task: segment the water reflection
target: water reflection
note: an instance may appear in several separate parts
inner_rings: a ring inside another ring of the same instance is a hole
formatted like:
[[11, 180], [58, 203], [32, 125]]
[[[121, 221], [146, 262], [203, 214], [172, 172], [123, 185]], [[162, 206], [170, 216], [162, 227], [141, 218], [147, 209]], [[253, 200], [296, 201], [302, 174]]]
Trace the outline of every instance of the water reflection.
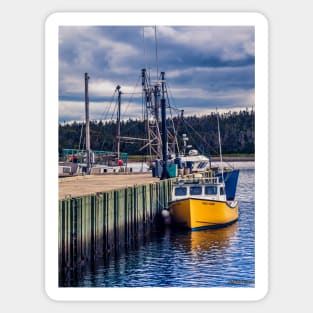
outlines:
[[227, 248], [230, 244], [230, 239], [234, 243], [236, 233], [237, 231], [239, 222], [238, 221], [230, 225], [222, 228], [216, 229], [211, 229], [198, 231], [194, 231], [189, 233], [190, 244], [190, 248], [194, 253], [201, 254], [204, 250], [207, 254], [210, 250], [223, 249]]
[[65, 274], [59, 286], [80, 287], [234, 287], [254, 287], [255, 268], [254, 225], [254, 168], [240, 171], [237, 199], [238, 198], [240, 211], [239, 220], [233, 224], [223, 228], [197, 231], [179, 231], [168, 228], [160, 230], [153, 229], [149, 235], [143, 238], [117, 257], [105, 259], [101, 258]]

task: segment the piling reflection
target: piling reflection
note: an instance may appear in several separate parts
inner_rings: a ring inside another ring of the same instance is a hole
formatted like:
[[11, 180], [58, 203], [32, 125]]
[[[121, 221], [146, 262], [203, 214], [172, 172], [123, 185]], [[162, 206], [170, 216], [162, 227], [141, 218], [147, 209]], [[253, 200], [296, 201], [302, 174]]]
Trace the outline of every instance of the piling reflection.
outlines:
[[[144, 262], [146, 262], [157, 271], [162, 271], [158, 274], [159, 279], [157, 282], [157, 286], [170, 285], [169, 279], [175, 280], [175, 276], [179, 277], [176, 272], [178, 267], [177, 264], [185, 260], [188, 254], [192, 264], [193, 260], [199, 263], [202, 259], [207, 260], [211, 253], [211, 263], [217, 261], [216, 256], [223, 255], [223, 251], [228, 249], [231, 244], [235, 244], [237, 237], [237, 233], [239, 222], [233, 224], [223, 228], [203, 230], [194, 232], [188, 231], [176, 231], [168, 227], [164, 229], [150, 231], [149, 235], [139, 237], [124, 249], [121, 249], [113, 254], [100, 257], [92, 256], [82, 262], [76, 263], [73, 267], [69, 266], [62, 267], [59, 284], [64, 287], [69, 286], [79, 286], [79, 282], [84, 281], [88, 281], [88, 287], [97, 286], [100, 284], [106, 286], [106, 281], [114, 281], [116, 285], [120, 278], [122, 272], [125, 280], [126, 273], [130, 273], [135, 272], [139, 275], [145, 269]], [[96, 278], [101, 272], [101, 284]], [[147, 283], [157, 278], [147, 277]], [[160, 267], [160, 260], [164, 262]], [[86, 280], [86, 275], [91, 276]], [[158, 267], [154, 264], [159, 264]]]
[[[115, 268], [119, 264], [119, 260], [125, 258], [129, 254], [134, 254], [140, 248], [144, 247], [149, 242], [153, 241], [159, 233], [154, 225], [146, 225], [144, 229], [142, 229], [131, 237], [122, 245], [113, 245], [108, 248], [101, 245], [102, 241], [97, 238], [96, 244], [92, 241], [84, 243], [85, 247], [85, 250], [90, 252], [79, 256], [69, 258], [67, 262], [63, 255], [59, 255], [59, 287], [79, 287], [79, 282], [85, 279], [86, 274], [91, 273], [95, 274], [100, 268], [104, 269], [108, 268], [110, 264], [115, 264]], [[92, 275], [89, 284], [93, 285], [93, 281], [94, 275]], [[117, 273], [121, 271], [118, 269]]]

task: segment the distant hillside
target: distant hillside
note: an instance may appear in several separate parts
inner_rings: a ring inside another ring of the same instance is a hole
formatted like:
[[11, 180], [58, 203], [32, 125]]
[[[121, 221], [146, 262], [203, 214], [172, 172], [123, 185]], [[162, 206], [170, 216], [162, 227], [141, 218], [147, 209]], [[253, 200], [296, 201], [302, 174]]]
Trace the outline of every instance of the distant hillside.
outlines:
[[[255, 148], [254, 111], [243, 110], [239, 112], [231, 112], [220, 115], [220, 128], [223, 154], [254, 154]], [[207, 155], [217, 155], [219, 150], [218, 145], [217, 118], [215, 113], [199, 117], [195, 116], [187, 116], [182, 119], [178, 117], [174, 118], [174, 124], [180, 141], [184, 132], [189, 138], [189, 143], [194, 148]], [[96, 150], [113, 151], [113, 147], [116, 128], [116, 124], [114, 121], [104, 122], [91, 121], [90, 126], [91, 149]], [[84, 143], [85, 141], [85, 129], [82, 123], [75, 122], [70, 124], [59, 124], [59, 153], [64, 149], [85, 149]], [[143, 121], [130, 119], [126, 121], [121, 121], [121, 135], [134, 137], [143, 138], [145, 134], [145, 125]], [[146, 154], [146, 151], [139, 152], [141, 144], [137, 142], [130, 144], [121, 143], [121, 151], [126, 152], [130, 155]]]

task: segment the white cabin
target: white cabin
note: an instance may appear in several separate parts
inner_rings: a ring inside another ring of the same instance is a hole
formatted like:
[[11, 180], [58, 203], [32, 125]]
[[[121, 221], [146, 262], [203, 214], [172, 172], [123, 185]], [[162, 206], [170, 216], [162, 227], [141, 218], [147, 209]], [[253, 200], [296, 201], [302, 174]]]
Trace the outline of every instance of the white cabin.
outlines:
[[179, 200], [187, 198], [194, 198], [208, 200], [226, 201], [226, 196], [225, 187], [224, 183], [219, 182], [219, 177], [199, 177], [195, 176], [192, 178], [181, 178], [177, 179], [173, 186], [172, 195], [172, 201]]

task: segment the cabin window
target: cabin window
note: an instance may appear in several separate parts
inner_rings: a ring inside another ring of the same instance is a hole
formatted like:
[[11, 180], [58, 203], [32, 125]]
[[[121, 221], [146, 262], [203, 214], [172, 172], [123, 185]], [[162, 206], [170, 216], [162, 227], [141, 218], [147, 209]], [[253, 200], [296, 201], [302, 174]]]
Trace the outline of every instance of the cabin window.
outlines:
[[201, 195], [202, 193], [202, 187], [198, 186], [193, 186], [195, 187], [190, 187], [190, 195]]
[[185, 196], [187, 193], [187, 188], [185, 187], [176, 187], [175, 190], [175, 196]]
[[217, 187], [212, 185], [213, 186], [206, 186], [205, 189], [205, 194], [208, 195], [216, 195], [217, 193]]
[[220, 190], [220, 195], [225, 195], [225, 191], [224, 187], [221, 187]]

